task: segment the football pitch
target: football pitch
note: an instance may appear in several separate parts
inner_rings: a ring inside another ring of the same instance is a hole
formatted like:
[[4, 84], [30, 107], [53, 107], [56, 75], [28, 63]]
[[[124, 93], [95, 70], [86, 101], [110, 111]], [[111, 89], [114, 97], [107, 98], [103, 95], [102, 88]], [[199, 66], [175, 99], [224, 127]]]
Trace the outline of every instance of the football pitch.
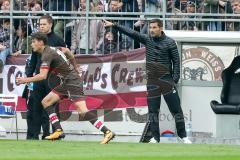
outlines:
[[194, 144], [190, 145], [182, 144], [166, 144], [162, 143], [158, 144], [151, 144], [129, 143], [116, 143], [116, 142], [105, 145], [101, 145], [97, 142], [68, 141], [26, 141], [22, 140], [18, 141], [12, 140], [0, 140], [0, 159], [3, 160], [124, 160], [122, 159], [131, 160], [157, 160], [161, 159], [168, 160], [232, 160], [240, 160], [240, 146], [232, 145], [218, 145]]

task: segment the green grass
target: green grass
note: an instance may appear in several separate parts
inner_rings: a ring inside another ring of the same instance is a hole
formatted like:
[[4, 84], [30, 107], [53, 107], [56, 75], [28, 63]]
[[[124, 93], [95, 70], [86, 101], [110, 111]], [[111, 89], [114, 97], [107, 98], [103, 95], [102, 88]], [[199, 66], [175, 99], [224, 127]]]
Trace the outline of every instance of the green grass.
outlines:
[[168, 160], [223, 160], [240, 160], [240, 146], [232, 145], [200, 145], [192, 144], [194, 145], [174, 144], [151, 144], [129, 143], [111, 143], [107, 145], [101, 145], [97, 142], [55, 141], [54, 142], [48, 141], [24, 141], [4, 140], [0, 140], [0, 160], [48, 160], [52, 159], [57, 160], [85, 160], [89, 159], [94, 160], [124, 160], [122, 159], [131, 160], [157, 160], [161, 159]]

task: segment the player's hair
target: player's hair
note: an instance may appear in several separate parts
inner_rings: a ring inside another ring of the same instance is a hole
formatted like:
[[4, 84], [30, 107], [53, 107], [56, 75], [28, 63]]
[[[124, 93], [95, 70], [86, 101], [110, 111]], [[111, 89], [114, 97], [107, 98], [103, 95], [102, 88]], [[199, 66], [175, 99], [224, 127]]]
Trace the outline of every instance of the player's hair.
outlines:
[[49, 15], [44, 15], [40, 17], [40, 21], [42, 19], [46, 19], [49, 24], [53, 24], [53, 18]]
[[163, 24], [161, 20], [159, 19], [153, 19], [149, 21], [151, 22], [149, 23], [157, 23], [159, 27], [163, 27]]
[[35, 32], [37, 33], [33, 33], [31, 37], [32, 40], [35, 39], [39, 41], [43, 41], [44, 45], [48, 44], [47, 43], [47, 35], [43, 33], [39, 32]]

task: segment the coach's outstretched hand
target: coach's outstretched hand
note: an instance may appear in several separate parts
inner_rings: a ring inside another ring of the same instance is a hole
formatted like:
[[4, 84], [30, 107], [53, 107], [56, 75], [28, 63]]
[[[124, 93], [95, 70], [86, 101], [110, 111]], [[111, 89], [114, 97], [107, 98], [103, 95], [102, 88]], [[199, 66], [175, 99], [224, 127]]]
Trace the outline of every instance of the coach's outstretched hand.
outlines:
[[104, 22], [104, 27], [112, 27], [113, 25], [113, 23], [109, 21], [105, 20], [103, 20]]

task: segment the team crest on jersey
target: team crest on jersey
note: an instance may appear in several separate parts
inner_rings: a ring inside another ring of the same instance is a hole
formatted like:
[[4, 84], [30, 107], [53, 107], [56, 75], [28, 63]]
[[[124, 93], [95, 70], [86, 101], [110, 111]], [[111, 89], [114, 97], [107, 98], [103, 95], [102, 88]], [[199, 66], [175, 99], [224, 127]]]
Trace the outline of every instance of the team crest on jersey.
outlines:
[[184, 80], [192, 80], [211, 81], [220, 81], [221, 79], [221, 74], [224, 68], [224, 65], [221, 59], [213, 53], [207, 48], [203, 47], [199, 47], [195, 48], [192, 48], [183, 50], [182, 55], [182, 63], [183, 67], [182, 72], [182, 76]]

